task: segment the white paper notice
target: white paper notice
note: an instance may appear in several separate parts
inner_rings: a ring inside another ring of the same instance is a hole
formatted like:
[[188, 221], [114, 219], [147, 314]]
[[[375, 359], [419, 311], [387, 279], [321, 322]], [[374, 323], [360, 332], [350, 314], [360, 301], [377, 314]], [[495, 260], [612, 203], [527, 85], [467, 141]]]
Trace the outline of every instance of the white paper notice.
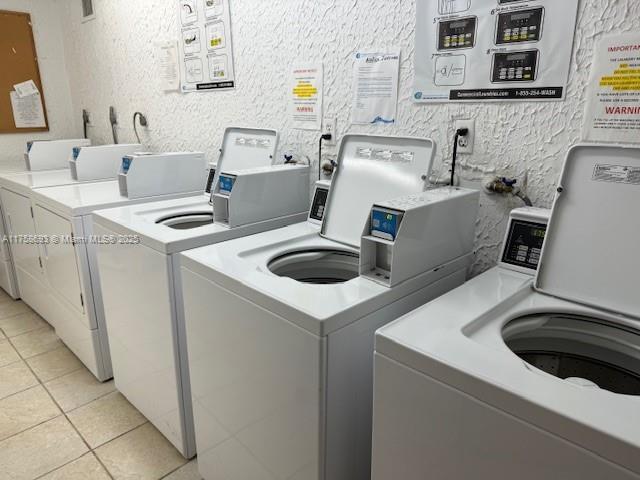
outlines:
[[37, 128], [46, 127], [44, 112], [41, 97], [39, 93], [21, 98], [16, 91], [11, 91], [10, 96], [15, 124], [16, 128]]
[[39, 92], [38, 88], [33, 80], [30, 80], [14, 85], [14, 88], [19, 97], [22, 98], [32, 95], [38, 94]]
[[298, 65], [292, 69], [290, 85], [290, 94], [289, 107], [293, 128], [307, 130], [321, 130], [322, 116], [323, 88], [323, 65], [320, 63], [316, 64]]
[[180, 71], [178, 65], [178, 47], [177, 42], [173, 41], [157, 42], [157, 49], [159, 57], [159, 72], [162, 90], [167, 91], [174, 91], [179, 89], [180, 85]]
[[229, 0], [178, 0], [180, 29], [179, 36], [179, 62], [181, 74], [181, 89], [182, 93], [193, 92], [202, 92], [235, 88], [235, 78], [231, 36], [230, 5]]
[[583, 138], [589, 141], [631, 143], [640, 143], [640, 34], [604, 37], [595, 50], [590, 84], [587, 93], [587, 101], [583, 131]]
[[352, 124], [394, 124], [397, 107], [400, 49], [393, 49], [386, 52], [375, 52], [371, 53], [361, 52], [356, 53], [354, 68], [354, 97], [352, 117]]

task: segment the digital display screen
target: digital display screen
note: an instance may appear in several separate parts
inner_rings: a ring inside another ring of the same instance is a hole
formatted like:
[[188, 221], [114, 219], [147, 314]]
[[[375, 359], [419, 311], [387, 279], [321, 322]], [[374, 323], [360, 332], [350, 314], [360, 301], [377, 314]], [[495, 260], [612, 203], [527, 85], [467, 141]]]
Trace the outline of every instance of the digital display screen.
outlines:
[[216, 170], [215, 168], [210, 168], [205, 188], [205, 192], [209, 194], [211, 193], [213, 181], [215, 176]]
[[544, 224], [514, 220], [512, 222], [506, 244], [504, 248], [502, 261], [509, 264], [526, 268], [533, 270], [537, 269], [541, 258], [541, 254], [547, 229], [546, 225]]
[[390, 212], [385, 210], [373, 209], [371, 216], [371, 235], [393, 241], [396, 238], [401, 217], [402, 214]]
[[322, 188], [318, 188], [315, 193], [309, 215], [310, 218], [315, 220], [322, 221], [324, 216], [328, 194], [328, 189]]
[[470, 22], [466, 21], [460, 21], [458, 22], [453, 22], [449, 24], [450, 29], [456, 29], [465, 28], [468, 24]]
[[513, 55], [509, 55], [507, 58], [508, 61], [521, 61], [526, 59], [527, 57], [527, 55], [523, 54], [512, 54]]
[[532, 13], [521, 13], [519, 14], [515, 14], [511, 15], [511, 19], [514, 21], [517, 21], [531, 18], [532, 17]]
[[230, 176], [220, 175], [219, 180], [220, 192], [225, 193], [231, 193], [235, 180], [235, 178]]

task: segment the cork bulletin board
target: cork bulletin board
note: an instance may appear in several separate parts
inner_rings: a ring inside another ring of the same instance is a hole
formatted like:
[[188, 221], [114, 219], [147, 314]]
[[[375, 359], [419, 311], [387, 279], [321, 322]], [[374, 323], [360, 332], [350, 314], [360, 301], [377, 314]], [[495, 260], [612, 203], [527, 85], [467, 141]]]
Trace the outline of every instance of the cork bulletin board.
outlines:
[[[46, 108], [32, 28], [30, 15], [26, 13], [0, 10], [0, 133], [22, 133], [48, 131], [48, 121], [46, 115]], [[14, 89], [15, 85], [32, 79], [39, 91], [44, 113], [44, 127], [30, 128], [16, 128], [10, 94]]]

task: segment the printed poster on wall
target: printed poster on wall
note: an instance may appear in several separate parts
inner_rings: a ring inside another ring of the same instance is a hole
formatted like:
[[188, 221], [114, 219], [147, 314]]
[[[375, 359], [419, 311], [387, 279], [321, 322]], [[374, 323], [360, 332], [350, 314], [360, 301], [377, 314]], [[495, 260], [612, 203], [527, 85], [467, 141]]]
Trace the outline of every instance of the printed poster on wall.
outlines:
[[583, 131], [583, 138], [589, 141], [631, 143], [640, 143], [640, 34], [604, 37], [599, 43], [595, 50], [590, 84], [587, 93], [587, 101]]
[[354, 67], [354, 95], [352, 117], [352, 124], [395, 124], [397, 105], [400, 56], [400, 48], [395, 48], [387, 51], [369, 53], [363, 52], [356, 53]]
[[305, 130], [321, 130], [322, 118], [323, 96], [323, 67], [322, 63], [295, 65], [291, 72], [289, 103], [289, 110], [293, 128]]
[[579, 0], [417, 0], [414, 101], [420, 103], [504, 101], [559, 101], [565, 98], [572, 52]]
[[235, 88], [235, 81], [230, 23], [229, 0], [178, 0], [180, 30], [179, 35], [180, 55], [181, 89], [183, 93], [199, 91], [208, 91]]

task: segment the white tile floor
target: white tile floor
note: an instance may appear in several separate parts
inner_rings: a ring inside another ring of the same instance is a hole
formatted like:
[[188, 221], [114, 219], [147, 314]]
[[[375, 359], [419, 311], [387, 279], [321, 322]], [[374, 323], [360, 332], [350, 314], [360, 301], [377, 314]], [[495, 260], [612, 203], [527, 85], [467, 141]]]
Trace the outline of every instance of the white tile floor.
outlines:
[[195, 461], [187, 462], [163, 436], [116, 390], [112, 381], [100, 383], [62, 343], [50, 326], [21, 301], [14, 301], [0, 290], [0, 478], [15, 480], [101, 480], [106, 479], [165, 480], [189, 480], [200, 479]]

